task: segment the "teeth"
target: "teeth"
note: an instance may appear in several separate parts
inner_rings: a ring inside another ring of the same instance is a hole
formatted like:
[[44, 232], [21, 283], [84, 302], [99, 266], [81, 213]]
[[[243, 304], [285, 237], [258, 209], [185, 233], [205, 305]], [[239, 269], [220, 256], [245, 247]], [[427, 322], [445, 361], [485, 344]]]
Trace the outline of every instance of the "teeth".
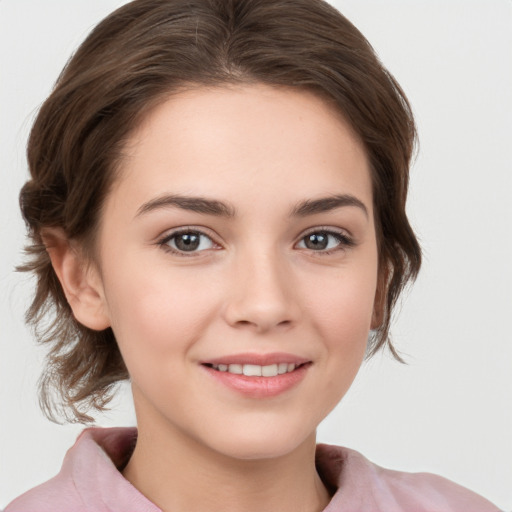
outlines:
[[278, 374], [282, 374], [287, 373], [288, 369], [288, 363], [279, 363], [278, 368]]
[[262, 368], [262, 376], [266, 377], [270, 377], [277, 376], [278, 374], [278, 367], [277, 363], [272, 365], [264, 366]]
[[258, 365], [246, 364], [244, 365], [243, 366], [243, 374], [246, 376], [261, 376], [262, 374], [262, 367]]
[[264, 366], [249, 364], [232, 364], [228, 365], [224, 364], [212, 365], [213, 368], [219, 371], [248, 376], [254, 376], [273, 377], [294, 371], [297, 365], [290, 363], [281, 363], [277, 364], [273, 364]]
[[239, 364], [230, 364], [228, 368], [228, 372], [230, 373], [237, 374], [242, 374], [243, 372], [243, 366]]

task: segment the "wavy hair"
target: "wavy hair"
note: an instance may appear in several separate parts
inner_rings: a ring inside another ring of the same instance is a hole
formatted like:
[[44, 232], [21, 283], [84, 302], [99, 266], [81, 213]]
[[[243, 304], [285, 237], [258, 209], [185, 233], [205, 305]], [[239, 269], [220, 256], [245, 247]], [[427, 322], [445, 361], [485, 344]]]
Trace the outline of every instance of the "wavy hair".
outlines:
[[421, 264], [421, 251], [405, 212], [411, 157], [415, 146], [416, 130], [411, 109], [402, 89], [381, 63], [367, 40], [346, 18], [323, 0], [135, 0], [109, 15], [90, 34], [65, 66], [49, 98], [43, 103], [31, 131], [27, 152], [31, 178], [23, 187], [20, 196], [21, 209], [29, 231], [28, 259], [20, 269], [37, 275], [36, 294], [26, 318], [33, 325], [38, 340], [49, 346], [47, 365], [40, 382], [40, 401], [47, 416], [56, 421], [58, 417], [81, 422], [93, 421], [87, 413], [90, 408], [104, 409], [112, 396], [114, 384], [129, 377], [111, 328], [96, 332], [76, 322], [40, 236], [45, 227], [60, 227], [69, 239], [77, 241], [92, 258], [101, 207], [114, 180], [125, 142], [151, 109], [187, 85], [221, 86], [225, 84], [256, 83], [305, 89], [317, 93], [337, 108], [361, 139], [370, 162], [379, 252], [380, 276], [385, 278], [382, 325], [370, 336], [368, 351], [369, 357], [386, 345], [400, 359], [388, 337], [392, 311], [405, 285], [417, 275]]

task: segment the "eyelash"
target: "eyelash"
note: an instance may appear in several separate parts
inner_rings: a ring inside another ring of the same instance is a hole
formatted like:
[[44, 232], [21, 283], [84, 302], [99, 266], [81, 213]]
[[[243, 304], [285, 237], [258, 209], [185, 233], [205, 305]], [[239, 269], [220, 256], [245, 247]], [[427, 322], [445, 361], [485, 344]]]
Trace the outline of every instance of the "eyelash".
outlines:
[[[314, 234], [318, 235], [320, 234], [330, 236], [336, 239], [338, 243], [335, 247], [328, 250], [315, 250], [304, 248], [313, 254], [321, 256], [326, 256], [352, 247], [356, 245], [355, 240], [345, 233], [333, 230], [332, 228], [317, 227], [307, 232], [300, 238], [299, 243], [304, 241], [307, 237]], [[172, 240], [181, 235], [190, 234], [208, 238], [213, 245], [218, 245], [211, 236], [199, 229], [188, 227], [176, 230], [166, 235], [157, 242], [160, 247], [167, 252], [183, 257], [193, 257], [204, 251], [183, 251], [172, 248], [169, 244]]]
[[324, 235], [331, 236], [337, 240], [338, 244], [334, 247], [328, 250], [317, 250], [319, 251], [309, 250], [314, 254], [320, 256], [327, 256], [337, 252], [345, 250], [355, 246], [356, 244], [355, 240], [350, 236], [346, 233], [339, 231], [333, 230], [332, 228], [322, 227], [316, 227], [305, 233], [300, 239], [300, 242], [304, 241], [307, 237], [314, 234], [318, 235], [320, 234]]
[[196, 235], [200, 237], [205, 237], [210, 240], [213, 245], [217, 245], [213, 238], [199, 229], [186, 227], [188, 228], [184, 228], [178, 229], [166, 235], [161, 239], [157, 243], [161, 248], [167, 252], [180, 256], [185, 257], [193, 257], [203, 251], [181, 251], [173, 248], [168, 244], [173, 240], [181, 235], [190, 234]]

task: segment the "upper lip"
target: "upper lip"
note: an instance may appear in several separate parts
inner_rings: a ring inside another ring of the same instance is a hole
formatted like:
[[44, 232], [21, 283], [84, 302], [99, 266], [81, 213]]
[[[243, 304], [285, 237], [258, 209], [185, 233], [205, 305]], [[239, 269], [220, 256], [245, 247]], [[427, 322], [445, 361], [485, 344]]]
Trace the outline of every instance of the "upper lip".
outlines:
[[209, 365], [230, 364], [249, 364], [263, 366], [282, 363], [291, 363], [297, 365], [308, 363], [311, 360], [299, 356], [287, 353], [270, 353], [266, 354], [246, 353], [242, 353], [240, 354], [234, 354], [212, 358], [201, 362], [201, 364]]

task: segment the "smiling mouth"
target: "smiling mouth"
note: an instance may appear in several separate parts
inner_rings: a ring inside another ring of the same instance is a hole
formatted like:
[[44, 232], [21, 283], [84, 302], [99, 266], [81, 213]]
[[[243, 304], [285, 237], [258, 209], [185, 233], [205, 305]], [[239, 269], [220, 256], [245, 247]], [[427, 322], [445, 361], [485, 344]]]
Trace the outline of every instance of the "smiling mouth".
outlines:
[[276, 377], [276, 376], [294, 372], [297, 369], [309, 364], [309, 363], [296, 364], [283, 362], [283, 363], [272, 364], [263, 366], [254, 364], [207, 364], [203, 365], [220, 372], [224, 372], [237, 375], [243, 375], [249, 377]]

